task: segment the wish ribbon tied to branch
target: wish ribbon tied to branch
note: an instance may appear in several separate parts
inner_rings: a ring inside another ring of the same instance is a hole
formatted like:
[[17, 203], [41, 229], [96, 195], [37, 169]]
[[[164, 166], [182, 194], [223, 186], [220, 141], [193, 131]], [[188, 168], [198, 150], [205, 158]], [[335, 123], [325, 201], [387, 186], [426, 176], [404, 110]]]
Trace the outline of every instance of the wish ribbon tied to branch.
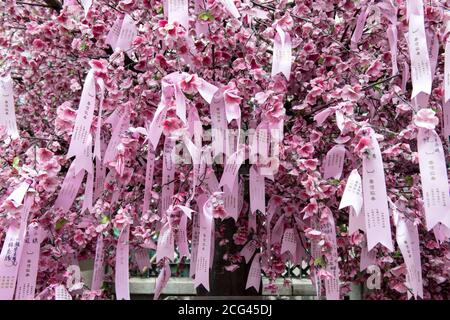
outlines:
[[34, 195], [27, 193], [29, 186], [28, 182], [23, 182], [8, 198], [17, 208], [23, 202], [22, 208], [21, 208], [20, 221], [15, 221], [11, 223], [6, 233], [6, 235], [0, 255], [0, 300], [12, 300], [14, 296], [21, 257], [24, 245], [29, 213], [34, 202]]
[[367, 236], [368, 246], [369, 251], [379, 243], [385, 246], [389, 251], [393, 251], [393, 246], [391, 234], [391, 229], [388, 205], [388, 198], [386, 188], [385, 176], [382, 157], [379, 145], [375, 133], [372, 128], [367, 128], [369, 137], [371, 142], [363, 156], [363, 194]]
[[359, 174], [357, 169], [353, 169], [348, 178], [340, 204], [338, 209], [342, 209], [349, 206], [349, 233], [350, 235], [359, 230], [366, 232], [365, 223], [365, 216], [363, 206], [362, 184], [362, 180]]
[[130, 300], [129, 277], [129, 240], [130, 226], [126, 224], [123, 228], [117, 241], [116, 253], [115, 270], [115, 284], [116, 294], [117, 300]]
[[91, 290], [100, 290], [103, 284], [104, 274], [104, 247], [103, 234], [99, 233], [97, 237], [96, 249], [95, 253], [94, 268], [93, 272]]
[[40, 251], [40, 246], [45, 237], [45, 232], [37, 222], [32, 222], [28, 227], [19, 267], [16, 291], [15, 294], [15, 300], [34, 300], [35, 296], [36, 284]]
[[126, 14], [123, 17], [121, 16], [117, 18], [106, 37], [106, 43], [110, 45], [113, 50], [120, 49], [125, 52], [130, 50], [132, 47], [132, 43], [138, 32], [133, 20], [130, 15]]
[[366, 5], [364, 5], [361, 9], [356, 21], [356, 26], [351, 38], [351, 43], [350, 45], [351, 49], [356, 50], [359, 42], [361, 40], [363, 33], [368, 13], [368, 9]]
[[[417, 10], [418, 6], [412, 6], [409, 15], [408, 40], [410, 58], [411, 62], [411, 71], [413, 91], [412, 92], [411, 98], [415, 98], [420, 93], [431, 95], [432, 83], [431, 66], [428, 52], [427, 45], [424, 21], [424, 15], [423, 11]], [[422, 0], [414, 0], [413, 3], [418, 2], [422, 3]], [[423, 8], [423, 3], [421, 7]]]
[[338, 262], [337, 242], [336, 237], [336, 229], [333, 215], [331, 211], [327, 206], [323, 209], [322, 216], [326, 217], [320, 219], [320, 230], [325, 236], [327, 241], [331, 243], [331, 250], [330, 257], [327, 262], [326, 269], [332, 275], [332, 279], [325, 279], [324, 283], [325, 287], [326, 294], [327, 300], [339, 300], [340, 294], [339, 274], [340, 274]]
[[331, 178], [336, 179], [340, 179], [343, 169], [345, 158], [346, 148], [342, 145], [336, 145], [328, 151], [323, 164], [323, 179], [329, 179]]
[[431, 129], [419, 128], [417, 139], [419, 163], [425, 214], [426, 222], [426, 226], [428, 231], [432, 229], [440, 223], [450, 229], [450, 206], [449, 187], [447, 169], [443, 147], [440, 139], [436, 131]]
[[272, 77], [278, 74], [278, 73], [282, 73], [288, 81], [290, 78], [291, 69], [292, 61], [292, 44], [290, 35], [286, 32], [278, 25], [276, 28], [276, 34], [274, 39], [273, 56], [272, 65], [272, 69], [271, 73]]
[[450, 19], [447, 23], [444, 35], [445, 43], [445, 53], [444, 76], [444, 88], [443, 105], [442, 110], [443, 108], [443, 129], [445, 138], [447, 143], [450, 143]]
[[8, 135], [13, 139], [15, 139], [19, 137], [16, 120], [15, 109], [14, 97], [13, 92], [13, 81], [9, 74], [5, 77], [0, 78], [0, 127], [4, 127]]
[[187, 110], [185, 93], [192, 94], [197, 91], [208, 103], [211, 103], [214, 95], [218, 88], [199, 77], [195, 74], [190, 74], [183, 72], [174, 72], [162, 78], [162, 90], [161, 101], [155, 113], [149, 128], [148, 137], [154, 149], [156, 149], [163, 130], [162, 126], [167, 110], [171, 107], [175, 106], [177, 115], [185, 125], [187, 122]]
[[93, 173], [92, 148], [89, 153], [89, 145], [92, 144], [92, 138], [90, 131], [94, 115], [96, 96], [96, 91], [94, 71], [92, 68], [88, 73], [86, 77], [76, 118], [75, 123], [67, 156], [67, 158], [75, 157], [74, 173], [77, 174], [83, 169], [92, 174]]
[[189, 0], [165, 0], [164, 3], [164, 11], [167, 16], [169, 24], [174, 24], [176, 21], [180, 25], [184, 27], [187, 32], [189, 29]]
[[209, 271], [211, 259], [211, 250], [213, 245], [212, 240], [212, 231], [214, 227], [213, 211], [212, 196], [208, 200], [207, 195], [203, 194], [198, 197], [199, 213], [200, 220], [199, 233], [198, 245], [196, 257], [195, 274], [195, 287], [202, 285], [208, 291], [210, 290], [209, 275]]
[[396, 240], [403, 257], [407, 270], [406, 281], [406, 285], [409, 290], [408, 295], [409, 299], [413, 295], [417, 299], [418, 297], [423, 298], [423, 286], [422, 271], [420, 255], [420, 247], [418, 229], [416, 225], [410, 220], [405, 217], [398, 209], [406, 210], [405, 206], [397, 200], [396, 204], [391, 203], [396, 229]]

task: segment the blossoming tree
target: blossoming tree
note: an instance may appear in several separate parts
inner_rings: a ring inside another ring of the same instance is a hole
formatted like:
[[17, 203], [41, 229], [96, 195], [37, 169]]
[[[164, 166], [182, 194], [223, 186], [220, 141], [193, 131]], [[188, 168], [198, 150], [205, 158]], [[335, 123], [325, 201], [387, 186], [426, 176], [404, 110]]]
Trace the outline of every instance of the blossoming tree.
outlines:
[[[449, 269], [450, 206], [447, 163], [450, 123], [449, 1], [354, 0], [163, 0], [42, 0], [33, 2], [6, 0], [1, 2], [0, 63], [1, 209], [0, 299], [129, 299], [129, 271], [157, 265], [156, 299], [172, 274], [170, 263], [178, 256], [178, 272], [189, 260], [189, 273], [200, 293], [256, 294], [262, 290], [261, 275], [270, 279], [266, 289], [277, 291], [275, 280], [284, 275], [286, 265], [306, 265], [317, 295], [336, 300], [349, 293], [351, 283], [363, 284], [374, 275], [381, 281], [364, 296], [373, 299], [449, 299]], [[83, 283], [71, 274], [80, 260], [94, 259], [93, 283]], [[236, 283], [224, 289], [227, 278]]]

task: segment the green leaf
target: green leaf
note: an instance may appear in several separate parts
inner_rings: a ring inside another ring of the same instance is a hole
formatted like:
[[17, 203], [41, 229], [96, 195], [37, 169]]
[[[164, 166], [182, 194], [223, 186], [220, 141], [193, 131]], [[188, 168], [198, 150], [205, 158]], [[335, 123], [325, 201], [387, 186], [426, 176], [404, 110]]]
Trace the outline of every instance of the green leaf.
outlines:
[[81, 51], [85, 51], [89, 48], [88, 47], [86, 42], [82, 42], [80, 46]]
[[113, 234], [115, 238], [118, 238], [120, 235], [120, 230], [115, 227], [113, 227]]
[[14, 169], [18, 170], [19, 169], [19, 165], [20, 159], [17, 155], [13, 160], [13, 161], [12, 165]]
[[413, 177], [411, 176], [407, 176], [403, 179], [405, 179], [405, 183], [409, 186], [412, 186], [413, 184]]
[[340, 181], [339, 179], [329, 179], [328, 181], [331, 185], [335, 185], [335, 186], [339, 185]]
[[104, 215], [102, 215], [102, 218], [100, 222], [102, 224], [107, 224], [110, 220], [108, 216]]
[[204, 22], [209, 21], [213, 21], [214, 19], [214, 17], [211, 12], [207, 10], [208, 11], [201, 12], [198, 16], [199, 20], [206, 21]]
[[69, 221], [63, 218], [62, 218], [58, 220], [55, 225], [55, 229], [56, 231], [60, 230], [63, 226], [69, 222]]
[[316, 266], [325, 267], [326, 265], [325, 261], [322, 256], [315, 258], [314, 262], [314, 266]]

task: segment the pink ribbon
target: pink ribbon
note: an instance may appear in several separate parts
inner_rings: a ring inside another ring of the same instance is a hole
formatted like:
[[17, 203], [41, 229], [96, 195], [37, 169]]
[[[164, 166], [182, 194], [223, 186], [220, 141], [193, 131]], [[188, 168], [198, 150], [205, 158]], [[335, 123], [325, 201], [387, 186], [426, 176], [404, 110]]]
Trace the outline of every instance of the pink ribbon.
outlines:
[[[408, 42], [411, 64], [411, 72], [413, 88], [411, 99], [416, 97], [420, 93], [431, 94], [432, 81], [430, 59], [428, 54], [425, 30], [424, 21], [424, 15], [423, 11], [416, 12], [414, 10], [409, 16]], [[416, 1], [419, 2], [423, 2], [420, 0]]]
[[380, 148], [375, 136], [375, 132], [370, 127], [369, 134], [371, 142], [368, 152], [363, 159], [363, 194], [366, 225], [368, 245], [370, 251], [375, 245], [379, 243], [385, 246], [389, 251], [393, 251], [393, 245], [391, 235], [391, 229], [389, 216], [388, 201], [383, 163]]
[[446, 163], [443, 147], [438, 134], [433, 130], [419, 128], [417, 139], [419, 163], [425, 214], [427, 229], [429, 231], [439, 223], [441, 223], [450, 228], [450, 207], [449, 187]]
[[[118, 154], [118, 150], [117, 148], [120, 143], [121, 139], [121, 134], [129, 128], [130, 124], [130, 114], [127, 106], [123, 107], [118, 107], [113, 113], [105, 122], [112, 124], [112, 134], [103, 158], [103, 163], [107, 164], [116, 160]], [[122, 175], [124, 173], [119, 170], [118, 174]]]
[[0, 300], [12, 300], [14, 295], [19, 268], [20, 260], [22, 256], [22, 250], [23, 250], [28, 218], [31, 207], [34, 202], [34, 196], [30, 195], [25, 197], [19, 223], [12, 223], [8, 228], [0, 255], [0, 278], [1, 282], [0, 291]]
[[166, 222], [165, 222], [160, 231], [159, 238], [158, 238], [156, 254], [157, 256], [157, 262], [158, 262], [166, 258], [170, 260], [174, 260], [174, 237], [173, 232], [170, 226], [168, 221]]
[[358, 16], [355, 29], [351, 38], [351, 43], [350, 45], [351, 49], [356, 50], [358, 44], [362, 37], [363, 31], [367, 17], [368, 12], [367, 7], [365, 4], [361, 9], [361, 10]]
[[390, 47], [391, 56], [392, 68], [392, 74], [393, 76], [397, 74], [398, 72], [397, 57], [398, 53], [397, 46], [398, 41], [397, 30], [396, 24], [391, 24], [388, 28], [386, 32]]
[[289, 34], [283, 30], [280, 26], [276, 26], [277, 35], [275, 35], [274, 42], [273, 54], [272, 69], [271, 73], [272, 77], [276, 75], [281, 72], [286, 78], [289, 82], [290, 77], [292, 61], [292, 47], [291, 38]]
[[162, 125], [164, 119], [167, 111], [170, 106], [170, 100], [175, 97], [176, 112], [177, 116], [185, 123], [187, 122], [186, 115], [186, 103], [184, 94], [182, 91], [182, 83], [187, 86], [191, 86], [196, 89], [203, 98], [210, 104], [214, 95], [218, 89], [217, 87], [194, 75], [183, 72], [174, 72], [162, 78], [162, 93], [161, 102], [158, 106], [149, 128], [149, 139], [152, 144], [153, 148], [156, 148], [160, 139], [163, 130]]
[[272, 245], [276, 243], [281, 243], [282, 238], [283, 236], [285, 220], [285, 216], [283, 213], [279, 218], [274, 226], [272, 231], [270, 235], [270, 244]]
[[428, 30], [427, 35], [427, 45], [429, 49], [430, 65], [431, 73], [431, 77], [433, 80], [437, 64], [438, 57], [439, 51], [439, 41], [437, 33]]
[[251, 240], [241, 249], [240, 254], [243, 258], [244, 257], [246, 263], [249, 263], [253, 255], [258, 247], [258, 242], [255, 240]]
[[199, 241], [197, 255], [195, 274], [195, 287], [202, 285], [208, 291], [210, 290], [209, 279], [209, 270], [211, 261], [212, 239], [212, 232], [214, 225], [213, 215], [212, 212], [213, 210], [211, 198], [207, 200], [205, 195], [200, 195], [199, 200], [200, 204], [204, 203], [202, 210], [200, 210], [200, 226]]
[[368, 251], [367, 246], [367, 242], [365, 239], [362, 244], [361, 248], [360, 267], [360, 272], [364, 271], [366, 268], [372, 265], [376, 265], [376, 251], [374, 250]]
[[122, 230], [118, 240], [116, 252], [115, 271], [115, 288], [117, 300], [130, 300], [129, 279], [129, 233], [130, 229], [129, 225], [125, 225]]
[[4, 127], [8, 135], [13, 139], [15, 139], [19, 137], [16, 120], [14, 99], [13, 90], [13, 82], [9, 74], [8, 76], [0, 79], [0, 126]]
[[72, 136], [67, 156], [67, 158], [74, 156], [76, 157], [75, 162], [76, 160], [75, 174], [79, 173], [83, 169], [91, 173], [92, 173], [92, 149], [89, 153], [89, 146], [92, 146], [92, 138], [90, 131], [93, 119], [95, 106], [96, 94], [94, 71], [92, 68], [86, 77], [76, 118]]
[[68, 212], [73, 203], [75, 199], [82, 182], [85, 172], [81, 171], [75, 174], [75, 164], [76, 163], [72, 162], [62, 184], [60, 191], [54, 205], [55, 208], [60, 208], [64, 212]]
[[91, 288], [91, 290], [96, 291], [96, 290], [100, 290], [102, 286], [104, 277], [104, 249], [103, 234], [99, 233], [97, 237], [96, 249], [95, 254], [94, 267]]
[[392, 2], [384, 2], [376, 4], [379, 8], [383, 14], [391, 23], [386, 32], [389, 43], [391, 55], [392, 69], [392, 76], [396, 75], [398, 72], [397, 56], [398, 54], [397, 45], [398, 41], [397, 20], [397, 7], [393, 6]]
[[154, 295], [154, 300], [158, 299], [163, 289], [166, 285], [171, 275], [171, 271], [170, 266], [168, 261], [166, 260], [163, 267], [160, 272], [157, 279], [156, 279]]
[[254, 287], [257, 292], [259, 292], [261, 281], [261, 269], [260, 258], [261, 254], [257, 253], [254, 257], [249, 271], [245, 289], [248, 289], [252, 287]]
[[117, 42], [112, 47], [114, 51], [118, 48], [122, 49], [122, 51], [127, 51], [131, 49], [132, 47], [132, 43], [134, 39], [137, 35], [138, 31], [132, 18], [127, 14], [125, 14], [121, 27], [119, 37], [118, 35]]
[[135, 252], [135, 260], [137, 264], [140, 271], [143, 272], [147, 269], [151, 268], [151, 264], [148, 253], [148, 250], [144, 248], [138, 248]]
[[345, 158], [346, 148], [342, 145], [337, 145], [330, 149], [326, 156], [324, 163], [324, 173], [323, 178], [326, 179], [332, 178], [336, 179], [340, 179], [343, 169]]
[[255, 213], [258, 209], [262, 214], [265, 214], [265, 180], [263, 176], [259, 174], [257, 168], [253, 165], [250, 169], [249, 185], [250, 191], [250, 205], [251, 213]]
[[189, 14], [188, 10], [189, 8], [188, 4], [188, 0], [166, 0], [165, 12], [167, 12], [168, 22], [170, 25], [176, 22], [183, 26], [187, 30], [189, 30]]
[[40, 245], [43, 238], [43, 230], [38, 223], [31, 223], [28, 227], [28, 232], [27, 232], [20, 262], [18, 274], [17, 285], [15, 295], [15, 300], [33, 300], [35, 296], [36, 283], [40, 250]]
[[234, 2], [234, 0], [219, 0], [225, 8], [228, 13], [236, 19], [240, 17], [240, 14]]
[[110, 45], [113, 50], [114, 51], [116, 47], [117, 41], [119, 37], [121, 30], [123, 20], [124, 16], [118, 16], [115, 21], [108, 33], [106, 37], [105, 42]]
[[[200, 19], [196, 19], [195, 23], [195, 27], [197, 36], [199, 36], [202, 34], [208, 35], [209, 34], [208, 23], [204, 22]], [[201, 0], [195, 0], [194, 7], [196, 17], [197, 16], [206, 9], [206, 3]]]
[[231, 189], [227, 188], [229, 187], [224, 187], [224, 203], [225, 211], [227, 212], [227, 216], [232, 217], [236, 222], [237, 220], [240, 212], [239, 207], [239, 184], [238, 179], [236, 179]]
[[227, 126], [227, 123], [225, 111], [225, 104], [222, 91], [217, 90], [210, 104], [211, 124], [211, 134], [212, 142], [213, 156], [216, 157], [220, 154], [225, 152], [225, 138]]
[[[396, 207], [394, 207], [394, 219], [396, 222], [396, 237], [397, 243], [404, 259], [407, 270], [406, 284], [408, 288], [410, 288], [415, 298], [419, 297], [423, 298], [423, 287], [422, 272], [420, 254], [420, 247], [418, 229], [412, 222], [399, 214]], [[411, 295], [408, 291], [408, 297]]]
[[292, 261], [296, 261], [297, 259], [296, 255], [297, 249], [297, 241], [298, 237], [296, 235], [296, 230], [292, 228], [289, 228], [284, 231], [283, 239], [282, 237], [281, 249], [280, 253], [283, 254], [286, 252], [290, 253], [291, 262]]
[[[199, 243], [200, 231], [200, 213], [193, 215], [192, 231], [191, 252], [191, 261], [190, 265], [189, 276], [192, 278], [195, 274], [197, 258], [198, 247]], [[198, 199], [198, 203], [199, 211], [201, 211], [203, 207], [204, 203], [200, 201], [207, 199], [204, 197]]]
[[167, 210], [172, 202], [172, 197], [174, 193], [174, 182], [173, 182], [175, 174], [175, 164], [172, 159], [174, 148], [175, 148], [176, 138], [172, 136], [165, 138], [163, 153], [163, 160], [162, 183], [162, 190], [160, 212], [161, 216], [165, 215]]
[[326, 215], [327, 216], [326, 220], [321, 219], [320, 226], [320, 230], [324, 235], [327, 241], [331, 243], [331, 258], [327, 261], [326, 270], [333, 275], [331, 279], [325, 279], [324, 283], [325, 287], [327, 300], [339, 300], [339, 271], [337, 245], [335, 224], [332, 212], [328, 207], [325, 207]]
[[443, 112], [443, 129], [447, 144], [449, 143], [450, 135], [450, 80], [450, 35], [449, 37], [450, 29], [450, 20], [447, 23], [445, 35], [447, 35], [445, 46], [445, 54], [444, 77], [444, 89]]
[[149, 210], [151, 195], [151, 193], [153, 185], [154, 167], [155, 157], [155, 152], [152, 146], [150, 141], [148, 141], [147, 159], [146, 168], [145, 180], [144, 195], [143, 205], [142, 212], [144, 215]]
[[238, 172], [240, 167], [245, 160], [245, 156], [244, 149], [241, 148], [235, 152], [228, 158], [226, 163], [224, 169], [220, 182], [219, 186], [226, 186], [229, 190], [233, 190], [233, 187], [238, 176]]
[[339, 206], [339, 210], [349, 206], [353, 208], [356, 215], [360, 214], [363, 203], [362, 188], [362, 180], [356, 168], [350, 174], [347, 180], [342, 198]]

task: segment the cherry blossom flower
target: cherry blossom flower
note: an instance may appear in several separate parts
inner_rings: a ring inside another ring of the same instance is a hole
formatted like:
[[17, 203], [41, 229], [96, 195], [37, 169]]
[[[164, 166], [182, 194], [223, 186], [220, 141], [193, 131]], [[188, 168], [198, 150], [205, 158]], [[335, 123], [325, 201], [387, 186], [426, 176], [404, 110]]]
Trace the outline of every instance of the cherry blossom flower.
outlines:
[[420, 109], [414, 117], [413, 121], [416, 126], [421, 128], [434, 130], [439, 121], [439, 119], [435, 116], [435, 112], [433, 110], [429, 109]]

